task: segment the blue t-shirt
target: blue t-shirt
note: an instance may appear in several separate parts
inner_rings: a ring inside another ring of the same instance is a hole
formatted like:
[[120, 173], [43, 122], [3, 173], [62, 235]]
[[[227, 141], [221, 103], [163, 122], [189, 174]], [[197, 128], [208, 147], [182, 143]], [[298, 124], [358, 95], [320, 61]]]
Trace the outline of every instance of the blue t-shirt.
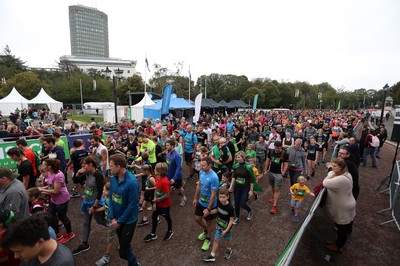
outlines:
[[[203, 171], [200, 171], [200, 189], [199, 202], [203, 207], [207, 208], [209, 203], [210, 198], [213, 190], [218, 192], [219, 186], [219, 180], [217, 174], [213, 171], [211, 169], [211, 171], [207, 173]], [[213, 203], [212, 207], [215, 208], [217, 205], [217, 196], [216, 196]]]
[[235, 124], [233, 122], [229, 122], [227, 123], [226, 124], [226, 129], [228, 134], [232, 134], [233, 133], [233, 129]]
[[183, 140], [185, 144], [185, 152], [188, 153], [193, 153], [194, 151], [194, 145], [197, 144], [198, 140], [197, 139], [197, 135], [193, 132], [191, 133], [186, 133], [184, 137], [183, 136]]

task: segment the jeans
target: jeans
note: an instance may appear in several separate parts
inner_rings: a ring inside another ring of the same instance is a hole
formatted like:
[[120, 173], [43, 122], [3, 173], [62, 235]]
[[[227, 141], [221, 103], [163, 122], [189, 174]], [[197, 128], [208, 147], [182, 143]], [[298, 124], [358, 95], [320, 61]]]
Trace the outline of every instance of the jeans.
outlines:
[[380, 155], [381, 147], [379, 147], [376, 149], [375, 156], [376, 157]]
[[242, 208], [248, 211], [249, 213], [252, 209], [248, 206], [247, 202], [248, 198], [248, 193], [249, 191], [247, 187], [242, 185], [235, 185], [234, 190], [235, 210], [235, 215], [238, 219], [240, 216], [240, 208]]
[[128, 266], [136, 266], [138, 265], [136, 257], [134, 254], [130, 243], [131, 243], [136, 225], [136, 220], [134, 223], [130, 224], [121, 224], [119, 228], [115, 230], [118, 236], [120, 248], [119, 251], [119, 257], [128, 261]]
[[51, 226], [54, 230], [57, 235], [59, 233], [59, 229], [57, 217], [64, 225], [67, 233], [70, 234], [72, 231], [71, 223], [70, 219], [67, 217], [68, 205], [69, 201], [68, 201], [62, 204], [55, 204], [51, 202], [50, 203], [48, 211], [53, 217], [54, 218], [52, 223]]
[[372, 159], [372, 166], [375, 167], [376, 167], [377, 164], [376, 159], [375, 152], [375, 148], [369, 147], [364, 147], [363, 160], [364, 166], [367, 166], [368, 155], [370, 155]]
[[106, 221], [104, 217], [104, 212], [96, 212], [92, 214], [90, 214], [86, 211], [83, 211], [82, 215], [83, 221], [83, 237], [82, 242], [87, 243], [88, 243], [91, 227], [92, 216], [94, 216], [95, 219], [97, 223], [101, 225], [106, 226]]

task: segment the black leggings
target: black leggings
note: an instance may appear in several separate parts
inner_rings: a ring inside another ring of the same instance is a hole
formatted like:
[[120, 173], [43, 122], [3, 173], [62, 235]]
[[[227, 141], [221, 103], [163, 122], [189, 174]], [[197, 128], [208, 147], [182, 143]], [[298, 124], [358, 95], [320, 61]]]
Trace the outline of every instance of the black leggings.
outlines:
[[67, 233], [70, 234], [72, 231], [71, 222], [69, 218], [67, 217], [68, 205], [69, 201], [66, 202], [62, 204], [55, 204], [51, 202], [50, 202], [48, 210], [49, 212], [53, 217], [53, 221], [51, 225], [57, 235], [59, 233], [58, 218], [64, 225]]
[[168, 231], [172, 231], [172, 221], [170, 215], [170, 208], [162, 208], [157, 206], [155, 211], [153, 211], [152, 216], [152, 234], [156, 234], [156, 230], [158, 222], [157, 221], [158, 215], [159, 215], [163, 216], [166, 220], [168, 225]]
[[352, 221], [351, 223], [342, 225], [339, 224], [335, 224], [338, 230], [337, 233], [336, 247], [341, 248], [345, 245], [347, 239], [347, 235], [352, 231]]

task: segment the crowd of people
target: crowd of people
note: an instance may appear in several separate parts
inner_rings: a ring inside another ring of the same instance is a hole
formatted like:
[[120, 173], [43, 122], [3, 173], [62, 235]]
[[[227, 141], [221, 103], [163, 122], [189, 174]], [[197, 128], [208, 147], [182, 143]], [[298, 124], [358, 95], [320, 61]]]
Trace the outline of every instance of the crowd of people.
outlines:
[[[153, 119], [138, 121], [123, 120], [116, 125], [105, 124], [101, 126], [94, 121], [90, 124], [73, 122], [69, 125], [48, 125], [34, 122], [32, 127], [26, 129], [29, 134], [1, 135], [16, 142], [16, 147], [9, 149], [6, 154], [17, 163], [17, 172], [0, 166], [0, 237], [3, 248], [0, 254], [0, 262], [16, 263], [19, 259], [31, 261], [35, 265], [74, 265], [74, 257], [88, 250], [92, 218], [106, 229], [107, 243], [105, 255], [96, 261], [96, 266], [109, 264], [114, 242], [118, 238], [119, 256], [127, 261], [129, 265], [140, 265], [130, 245], [136, 226], [143, 227], [151, 222], [151, 232], [142, 240], [149, 242], [157, 239], [157, 225], [163, 217], [169, 226], [163, 238], [165, 242], [174, 236], [171, 213], [171, 194], [175, 189], [180, 197], [179, 208], [184, 207], [189, 198], [193, 198], [194, 216], [201, 232], [198, 236], [203, 251], [212, 250], [203, 260], [210, 262], [215, 261], [220, 238], [227, 240], [227, 249], [224, 254], [225, 260], [232, 256], [232, 228], [241, 221], [241, 209], [246, 210], [246, 219], [250, 222], [257, 211], [249, 202], [250, 197], [257, 200], [258, 194], [263, 190], [258, 183], [262, 177], [268, 178], [272, 195], [270, 199], [272, 216], [278, 212], [282, 192], [291, 194], [290, 202], [282, 203], [291, 207], [294, 222], [300, 222], [302, 203], [306, 195], [315, 196], [305, 183], [315, 176], [316, 167], [326, 167], [330, 170], [322, 184], [328, 189], [325, 204], [328, 216], [335, 224], [338, 233], [337, 240], [326, 244], [326, 249], [342, 252], [348, 235], [351, 231], [355, 216], [356, 200], [360, 192], [358, 170], [361, 163], [368, 167], [368, 156], [372, 157], [372, 167], [378, 167], [377, 159], [387, 136], [383, 123], [376, 129], [370, 127], [367, 115], [360, 111], [293, 110], [265, 112], [261, 111], [211, 115], [204, 113], [195, 125], [184, 118], [174, 118], [171, 114], [163, 120]], [[80, 245], [71, 251], [62, 245], [75, 237], [74, 224], [68, 217], [68, 212], [81, 211], [83, 228]], [[90, 134], [89, 143], [79, 138], [74, 140], [68, 157], [64, 151], [67, 146], [59, 137], [63, 135]], [[33, 151], [22, 136], [39, 137], [42, 146], [39, 152]], [[80, 210], [68, 210], [69, 200], [83, 196]], [[194, 195], [187, 195], [184, 184], [193, 179], [197, 182]], [[15, 121], [9, 121], [1, 128], [20, 128], [21, 117], [16, 117]], [[290, 179], [290, 191], [281, 191], [285, 176]], [[329, 149], [333, 150], [335, 159], [327, 158]], [[112, 134], [102, 134], [112, 129]], [[59, 233], [64, 226], [65, 234]], [[361, 123], [361, 130], [355, 127]]]

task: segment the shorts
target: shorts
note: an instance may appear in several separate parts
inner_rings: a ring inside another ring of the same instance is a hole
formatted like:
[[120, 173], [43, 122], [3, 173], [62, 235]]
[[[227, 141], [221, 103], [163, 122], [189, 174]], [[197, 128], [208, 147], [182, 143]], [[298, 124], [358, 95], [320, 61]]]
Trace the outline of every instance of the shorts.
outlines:
[[[195, 214], [196, 216], [200, 216], [203, 217], [204, 215], [203, 211], [208, 208], [202, 206], [198, 201], [195, 208]], [[217, 217], [217, 213], [213, 214], [211, 214], [206, 217], [203, 218], [207, 221], [209, 221], [213, 220]]]
[[282, 187], [283, 182], [283, 178], [282, 174], [272, 173], [270, 171], [269, 176], [269, 184], [272, 186], [276, 186], [274, 187], [278, 189]]
[[183, 185], [182, 178], [176, 180], [175, 181], [172, 185], [175, 189], [181, 189], [179, 188], [183, 187]]
[[77, 176], [76, 173], [74, 173], [72, 179], [74, 184], [80, 184], [82, 187], [85, 183], [85, 175], [81, 174], [83, 175]]
[[116, 241], [114, 240], [118, 240], [118, 236], [117, 235], [116, 230], [110, 227], [109, 229], [108, 227], [107, 234], [107, 244], [114, 242]]
[[299, 208], [302, 204], [302, 202], [300, 201], [291, 199], [291, 206], [294, 206]]
[[188, 162], [193, 162], [193, 153], [189, 153], [185, 152], [185, 161]]
[[153, 203], [152, 202], [154, 198], [154, 190], [148, 190], [144, 192], [144, 200], [147, 202]]
[[156, 207], [157, 214], [162, 216], [170, 214], [170, 207], [164, 208], [157, 206]]
[[[221, 235], [223, 230], [220, 228], [218, 228], [215, 230], [214, 239], [220, 239], [222, 237]], [[223, 236], [224, 239], [224, 240], [229, 241], [231, 238], [231, 231], [230, 231]]]
[[144, 178], [142, 175], [141, 180], [141, 191], [145, 192], [145, 189], [147, 178]]

